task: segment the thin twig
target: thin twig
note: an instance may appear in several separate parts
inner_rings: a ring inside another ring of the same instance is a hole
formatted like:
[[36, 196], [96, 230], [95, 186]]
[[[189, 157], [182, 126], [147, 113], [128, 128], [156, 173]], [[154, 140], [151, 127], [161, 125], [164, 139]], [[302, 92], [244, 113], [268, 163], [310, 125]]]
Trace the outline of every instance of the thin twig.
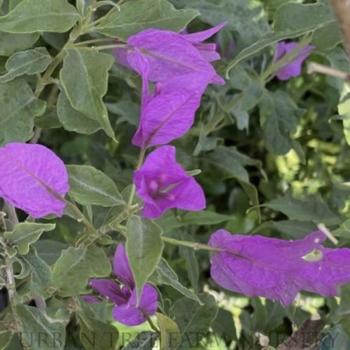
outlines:
[[310, 74], [318, 73], [342, 79], [346, 81], [350, 81], [350, 73], [349, 73], [324, 65], [313, 62], [310, 62], [307, 67], [307, 73]]

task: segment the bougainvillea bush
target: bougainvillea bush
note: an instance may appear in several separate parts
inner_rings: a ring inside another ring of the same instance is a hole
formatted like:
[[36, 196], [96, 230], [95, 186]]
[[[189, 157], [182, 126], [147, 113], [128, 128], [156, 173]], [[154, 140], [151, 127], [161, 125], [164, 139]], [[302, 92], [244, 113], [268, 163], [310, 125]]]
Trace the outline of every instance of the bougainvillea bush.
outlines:
[[350, 148], [349, 60], [345, 50], [338, 21], [328, 1], [256, 0], [0, 0], [0, 349], [164, 349], [279, 349], [350, 349]]

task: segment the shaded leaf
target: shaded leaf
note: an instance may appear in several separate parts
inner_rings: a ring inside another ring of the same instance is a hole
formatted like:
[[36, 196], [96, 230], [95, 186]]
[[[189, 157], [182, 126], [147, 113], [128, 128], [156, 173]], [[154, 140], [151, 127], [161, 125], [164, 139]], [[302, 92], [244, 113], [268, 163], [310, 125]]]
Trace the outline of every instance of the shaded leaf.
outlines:
[[269, 93], [265, 92], [262, 99], [259, 104], [260, 110], [260, 122], [263, 127], [266, 146], [269, 151], [275, 154], [286, 154], [293, 146], [293, 141], [291, 136], [296, 130], [298, 121], [301, 115], [302, 110], [300, 110], [293, 100], [285, 93], [281, 91], [278, 91], [274, 93]]
[[231, 70], [239, 63], [255, 55], [264, 49], [280, 41], [287, 39], [291, 39], [320, 29], [327, 26], [334, 21], [334, 18], [326, 5], [320, 3], [310, 4], [304, 4], [289, 2], [279, 7], [275, 14], [275, 20], [274, 33], [268, 34], [244, 49], [231, 61], [226, 70], [226, 76], [228, 77]]
[[2, 83], [10, 81], [21, 75], [33, 75], [45, 71], [48, 66], [52, 60], [50, 55], [45, 47], [40, 47], [25, 51], [17, 52], [8, 59], [5, 66], [7, 73], [1, 76], [0, 77], [0, 82]]
[[190, 2], [182, 0], [182, 3], [186, 6], [190, 6], [195, 8], [200, 11], [200, 16], [204, 22], [208, 23], [214, 26], [219, 23], [226, 22], [226, 27], [235, 31], [235, 43], [239, 49], [254, 42], [260, 38], [265, 36], [270, 30], [263, 8], [260, 2], [255, 0], [248, 1], [242, 0], [229, 1], [215, 0], [193, 0]]
[[108, 136], [114, 138], [114, 132], [109, 120], [107, 109], [102, 99], [107, 92], [108, 76], [108, 72], [114, 62], [114, 58], [110, 55], [102, 53], [90, 48], [71, 48], [67, 50], [67, 55], [63, 62], [63, 67], [60, 73], [60, 81], [66, 96], [73, 108], [88, 118], [98, 122], [101, 128], [105, 131]]
[[23, 343], [32, 350], [48, 350], [53, 348], [58, 349], [64, 349], [64, 347], [66, 336], [66, 327], [68, 320], [60, 318], [56, 318], [41, 311], [37, 308], [25, 305], [16, 305], [16, 312], [22, 324], [23, 329], [25, 330], [21, 335], [21, 339]]
[[219, 308], [216, 317], [211, 326], [214, 332], [224, 339], [227, 344], [227, 342], [229, 343], [236, 339], [237, 339], [235, 323], [234, 322], [232, 313], [222, 308]]
[[0, 145], [12, 141], [27, 141], [33, 136], [34, 117], [43, 114], [46, 107], [46, 104], [36, 98], [28, 84], [22, 80], [15, 80], [7, 83], [0, 84], [0, 105], [2, 106], [0, 112]]
[[200, 14], [195, 10], [188, 9], [184, 10], [176, 10], [172, 4], [165, 0], [138, 0], [124, 3], [120, 6], [120, 10], [116, 8], [112, 9], [106, 16], [104, 16], [96, 27], [97, 31], [105, 35], [113, 37], [118, 37], [125, 40], [131, 35], [148, 28], [160, 28], [178, 31], [182, 29], [194, 18]]
[[193, 292], [187, 288], [180, 282], [176, 273], [171, 267], [166, 260], [162, 258], [159, 263], [151, 279], [155, 281], [157, 285], [158, 284], [164, 284], [170, 286], [186, 297], [194, 300], [201, 304], [201, 302], [197, 295]]
[[57, 260], [60, 257], [62, 250], [67, 248], [67, 244], [60, 241], [51, 240], [47, 239], [41, 239], [35, 243], [34, 246], [37, 252], [38, 256], [42, 259], [49, 265], [53, 265]]
[[63, 126], [66, 130], [89, 135], [101, 129], [100, 123], [98, 121], [88, 118], [82, 113], [78, 111], [72, 107], [70, 102], [67, 98], [63, 89], [58, 97], [57, 106], [57, 115], [59, 120]]
[[181, 343], [181, 334], [178, 325], [171, 319], [165, 315], [161, 314], [162, 313], [157, 313], [158, 324], [160, 329], [160, 350], [176, 349]]
[[[233, 147], [224, 147], [220, 146], [215, 149], [215, 151], [210, 154], [203, 160], [210, 163], [216, 167], [221, 170], [226, 178], [234, 178], [240, 183], [250, 200], [252, 205], [256, 206], [259, 205], [258, 192], [254, 185], [252, 185], [250, 181], [248, 172], [245, 168], [245, 166], [250, 165], [254, 165], [260, 167], [259, 161], [254, 160], [244, 155], [239, 152]], [[259, 215], [260, 211], [257, 207], [257, 211]]]
[[71, 296], [75, 296], [85, 291], [88, 285], [89, 278], [96, 277], [107, 277], [111, 272], [111, 264], [103, 249], [97, 247], [81, 248], [76, 248], [70, 247], [63, 251], [60, 257], [53, 266], [53, 281], [54, 285], [58, 290], [59, 295], [63, 297]]
[[33, 46], [36, 41], [38, 40], [39, 36], [38, 34], [12, 34], [8, 33], [0, 32], [0, 56], [9, 56], [13, 54], [18, 51], [27, 49]]
[[83, 318], [79, 317], [80, 322], [79, 323], [80, 327], [79, 334], [80, 340], [86, 350], [94, 350], [99, 349], [110, 350], [115, 349], [118, 341], [118, 332], [115, 326], [101, 321], [97, 319], [88, 318]]
[[305, 199], [295, 199], [289, 195], [285, 195], [287, 196], [276, 198], [269, 202], [264, 204], [266, 206], [271, 209], [279, 211], [283, 213], [293, 220], [314, 222], [316, 224], [323, 223], [327, 225], [333, 225], [339, 222], [339, 218], [328, 206], [323, 200], [320, 196], [310, 196]]
[[53, 294], [53, 290], [49, 288], [51, 284], [52, 279], [52, 275], [50, 267], [33, 251], [29, 254], [22, 257], [23, 261], [28, 264], [31, 272], [30, 280], [29, 283], [22, 287], [20, 291], [22, 296], [28, 301], [29, 301], [35, 298], [48, 298]]
[[5, 232], [4, 235], [5, 239], [13, 246], [15, 246], [20, 255], [24, 255], [28, 254], [30, 245], [37, 241], [44, 232], [51, 231], [55, 228], [55, 224], [31, 223], [20, 223], [14, 226], [14, 230], [10, 232]]
[[79, 16], [75, 8], [65, 0], [22, 0], [14, 9], [4, 16], [0, 17], [0, 31], [11, 33], [23, 33], [48, 32], [65, 32], [71, 28], [76, 23], [79, 18]]
[[135, 339], [122, 349], [125, 350], [152, 350], [155, 343], [157, 339], [157, 334], [153, 332], [142, 332], [137, 335]]
[[182, 298], [176, 301], [172, 308], [175, 316], [175, 321], [179, 327], [182, 339], [181, 347], [187, 349], [199, 345], [200, 340], [208, 334], [208, 329], [215, 318], [218, 310], [215, 300], [210, 294], [201, 294], [200, 298], [204, 305], [201, 305], [194, 301], [186, 298]]

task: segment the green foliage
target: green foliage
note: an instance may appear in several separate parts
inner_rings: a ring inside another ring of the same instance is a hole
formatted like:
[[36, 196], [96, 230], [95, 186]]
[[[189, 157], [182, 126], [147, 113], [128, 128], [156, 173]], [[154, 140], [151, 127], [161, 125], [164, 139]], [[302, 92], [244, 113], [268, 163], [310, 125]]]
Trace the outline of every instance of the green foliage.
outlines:
[[[104, 129], [107, 135], [113, 138], [114, 132], [109, 120], [107, 109], [102, 100], [107, 91], [108, 77], [108, 72], [114, 62], [113, 56], [107, 54], [101, 53], [92, 49], [82, 48], [73, 48], [68, 50], [67, 55], [64, 60], [63, 67], [61, 71], [60, 80], [66, 96], [73, 108], [88, 118], [98, 122], [101, 128]], [[69, 107], [67, 110], [63, 108], [60, 113], [69, 112]]]
[[160, 349], [163, 350], [180, 347], [181, 343], [181, 334], [178, 326], [173, 320], [166, 316], [162, 314], [158, 313], [157, 316], [160, 332], [161, 339], [160, 340]]
[[71, 28], [78, 21], [79, 16], [75, 8], [65, 0], [23, 0], [6, 15], [0, 18], [0, 31], [11, 33], [24, 33], [22, 34], [41, 32], [56, 32], [60, 33], [65, 32]]
[[26, 255], [29, 251], [30, 245], [36, 242], [45, 231], [51, 231], [55, 228], [55, 224], [26, 223], [20, 223], [15, 226], [13, 231], [4, 233], [4, 238], [8, 241], [8, 245], [9, 244], [17, 249], [19, 254]]
[[164, 244], [161, 238], [162, 233], [160, 227], [154, 223], [144, 220], [136, 216], [132, 216], [127, 223], [127, 237], [126, 248], [138, 293], [142, 290], [144, 284], [152, 274], [156, 268], [162, 255]]
[[217, 307], [215, 299], [212, 296], [205, 294], [200, 295], [203, 305], [201, 305], [192, 300], [184, 298], [178, 300], [172, 307], [175, 316], [175, 320], [179, 327], [182, 341], [182, 346], [187, 348], [197, 344], [200, 339], [205, 337], [208, 329], [212, 322], [215, 318], [217, 313]]
[[45, 350], [52, 349], [52, 347], [59, 349], [64, 349], [66, 334], [66, 329], [65, 329], [69, 319], [68, 315], [50, 313], [51, 310], [47, 310], [47, 313], [43, 313], [35, 307], [24, 305], [18, 305], [16, 308], [16, 313], [25, 331], [22, 335], [22, 341], [24, 345], [34, 350]]
[[71, 247], [62, 251], [61, 255], [52, 268], [53, 277], [53, 285], [58, 291], [59, 295], [64, 297], [73, 296], [86, 290], [88, 280], [91, 276], [100, 277], [106, 277], [111, 273], [111, 269], [109, 261], [103, 249], [98, 247], [80, 248], [75, 248]]
[[121, 5], [120, 8], [115, 8], [109, 12], [101, 19], [96, 27], [96, 31], [111, 37], [116, 37], [125, 40], [131, 35], [148, 28], [162, 28], [170, 30], [179, 31], [184, 27], [200, 13], [195, 10], [191, 9], [176, 10], [173, 5], [166, 1], [162, 0], [135, 0], [137, 1], [127, 2]]
[[0, 82], [2, 83], [10, 81], [20, 76], [25, 74], [30, 75], [34, 75], [42, 72], [46, 70], [48, 66], [51, 62], [51, 57], [45, 47], [40, 47], [33, 49], [15, 53], [6, 61], [5, 67], [8, 72], [0, 77]]
[[19, 79], [6, 83], [0, 85], [0, 103], [2, 106], [0, 113], [0, 145], [10, 141], [27, 141], [33, 136], [34, 118], [44, 113], [45, 109], [45, 102], [37, 99], [29, 85], [24, 80]]
[[83, 205], [96, 205], [110, 207], [123, 204], [122, 198], [114, 182], [107, 176], [104, 173], [93, 167], [84, 165], [70, 165], [68, 168], [70, 179], [70, 184], [71, 188], [70, 193], [74, 200]]
[[0, 39], [0, 56], [9, 56], [18, 51], [26, 49], [32, 47], [39, 38], [39, 34], [13, 34], [1, 32]]
[[273, 154], [286, 154], [293, 146], [293, 141], [290, 136], [291, 134], [295, 133], [298, 124], [298, 120], [301, 115], [300, 110], [291, 98], [286, 94], [278, 90], [276, 93], [265, 92], [260, 103], [260, 116], [266, 142], [266, 146]]

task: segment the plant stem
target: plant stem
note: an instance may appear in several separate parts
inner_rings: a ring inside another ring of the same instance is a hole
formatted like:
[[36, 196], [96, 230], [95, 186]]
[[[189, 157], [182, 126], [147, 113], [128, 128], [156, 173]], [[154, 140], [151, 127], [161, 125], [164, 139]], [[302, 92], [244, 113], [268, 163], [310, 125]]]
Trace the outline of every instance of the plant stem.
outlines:
[[146, 317], [149, 324], [152, 330], [153, 329], [159, 336], [160, 334], [160, 330], [158, 328], [153, 322], [149, 316]]
[[104, 50], [118, 48], [124, 48], [128, 46], [125, 44], [112, 44], [114, 45], [109, 45], [99, 46], [93, 47], [97, 50]]
[[101, 43], [109, 42], [113, 42], [115, 41], [111, 38], [97, 38], [99, 39], [94, 39], [83, 41], [81, 41], [75, 44], [75, 46], [83, 46], [88, 44]]
[[223, 251], [223, 249], [212, 247], [208, 245], [195, 242], [179, 240], [172, 238], [164, 236], [162, 238], [163, 241], [172, 245], [180, 246], [184, 246], [195, 250], [203, 250], [208, 251], [219, 252]]
[[[145, 157], [146, 151], [146, 149], [141, 149], [137, 163], [135, 171], [136, 170], [138, 170], [142, 165]], [[135, 185], [133, 183], [132, 187], [128, 202], [128, 206], [127, 207], [129, 211], [130, 209], [135, 195], [136, 189]]]
[[348, 82], [350, 81], [350, 73], [338, 70], [334, 68], [324, 65], [313, 62], [310, 62], [307, 67], [307, 73], [309, 74], [318, 73], [342, 79]]
[[[55, 57], [43, 75], [43, 76], [38, 79], [34, 94], [38, 98], [39, 98], [45, 87], [49, 84], [51, 76], [62, 61], [65, 55], [65, 50], [82, 34], [78, 31], [77, 33], [72, 34], [74, 30], [73, 30], [68, 40], [65, 44], [61, 50]], [[37, 143], [41, 135], [41, 129], [36, 127], [34, 135], [30, 141], [30, 143]]]

